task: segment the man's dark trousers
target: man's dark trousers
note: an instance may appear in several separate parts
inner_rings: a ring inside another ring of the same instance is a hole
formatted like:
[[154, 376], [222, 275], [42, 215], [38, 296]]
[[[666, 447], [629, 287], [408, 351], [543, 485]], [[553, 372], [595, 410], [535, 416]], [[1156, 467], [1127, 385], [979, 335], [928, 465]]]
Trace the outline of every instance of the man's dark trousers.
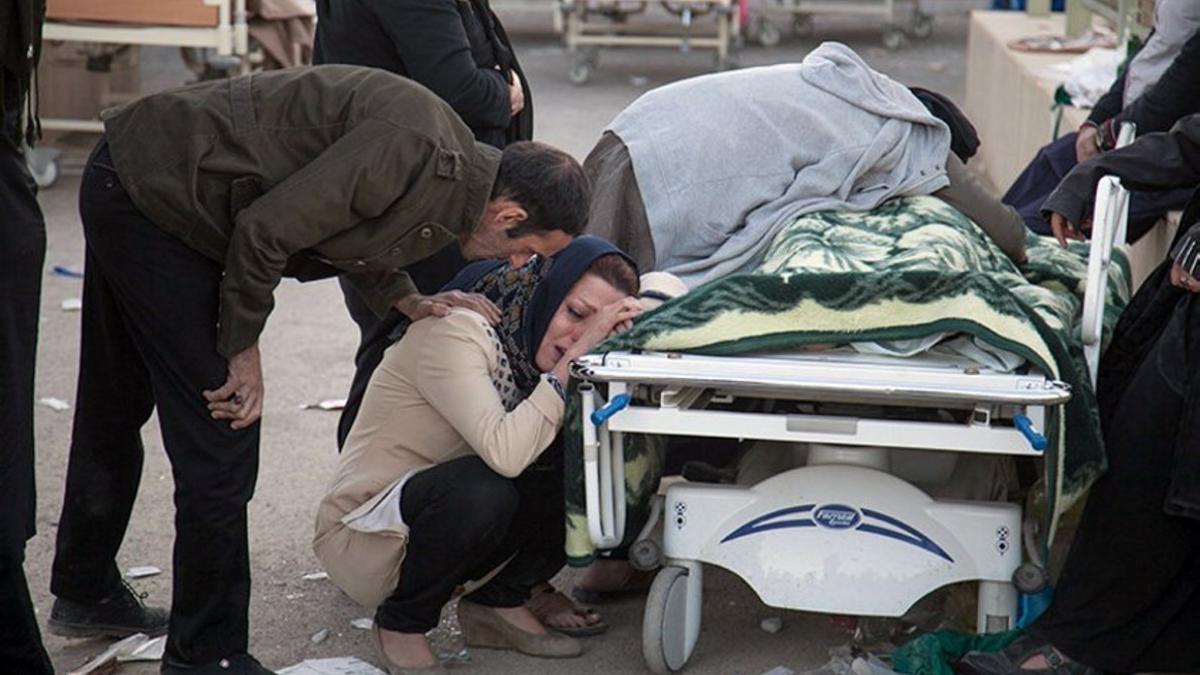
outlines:
[[258, 468], [259, 424], [238, 432], [209, 416], [202, 390], [219, 388], [227, 378], [227, 362], [216, 350], [221, 267], [161, 230], [135, 207], [121, 184], [103, 139], [85, 169], [80, 189], [80, 209], [86, 242], [80, 369], [66, 489], [50, 590], [57, 596], [83, 603], [98, 601], [121, 582], [115, 557], [124, 536], [142, 472], [143, 448], [139, 431], [156, 408], [174, 479], [175, 532], [172, 603], [166, 659], [170, 663], [205, 663], [246, 652], [250, 583], [246, 506], [253, 493]]
[[5, 72], [0, 77], [5, 86], [3, 95], [5, 116], [0, 122], [0, 636], [0, 668], [33, 675], [54, 673], [43, 646], [23, 570], [25, 542], [34, 534], [35, 516], [33, 407], [34, 376], [42, 269], [45, 252], [44, 222], [34, 194], [36, 189], [24, 162], [24, 156], [11, 137], [18, 126], [21, 106], [15, 76]]

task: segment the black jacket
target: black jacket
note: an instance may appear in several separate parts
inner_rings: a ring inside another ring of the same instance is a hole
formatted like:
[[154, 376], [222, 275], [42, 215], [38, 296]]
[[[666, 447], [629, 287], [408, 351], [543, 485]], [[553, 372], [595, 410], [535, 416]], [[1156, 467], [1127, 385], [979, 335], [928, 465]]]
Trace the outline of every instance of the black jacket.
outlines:
[[[531, 93], [503, 27], [486, 0], [317, 0], [318, 21], [314, 49], [314, 64], [347, 64], [377, 67], [408, 77], [422, 84], [449, 103], [480, 141], [500, 148], [514, 141], [531, 139], [533, 122]], [[524, 110], [515, 117], [511, 117], [507, 75], [514, 70], [521, 79], [525, 100]]]
[[[0, 119], [4, 120], [3, 135], [15, 142], [22, 140], [22, 131], [19, 124], [10, 124], [13, 115], [3, 116], [8, 109], [14, 107], [18, 112], [28, 97], [32, 77], [40, 57], [42, 28], [45, 12], [45, 0], [0, 0], [0, 90], [6, 93], [0, 101]], [[29, 110], [28, 125], [24, 132], [24, 140], [32, 144], [38, 131], [36, 117], [33, 110]], [[16, 102], [10, 100], [12, 91], [16, 91]]]
[[1124, 72], [1116, 81], [1111, 89], [1098, 101], [1087, 120], [1101, 125], [1111, 119], [1110, 129], [1118, 130], [1122, 122], [1129, 121], [1136, 124], [1138, 135], [1168, 130], [1180, 118], [1200, 111], [1200, 30], [1185, 43], [1176, 57], [1155, 83], [1145, 89], [1141, 96], [1122, 109], [1125, 80]]
[[[1112, 410], [1143, 358], [1157, 340], [1171, 340], [1171, 350], [1182, 372], [1181, 386], [1184, 403], [1175, 444], [1171, 484], [1164, 509], [1169, 514], [1200, 519], [1200, 296], [1171, 286], [1169, 273], [1173, 260], [1168, 259], [1145, 281], [1123, 313], [1101, 363], [1097, 395], [1105, 425], [1138, 421], [1113, 419]], [[1043, 212], [1056, 211], [1077, 224], [1090, 212], [1096, 184], [1103, 175], [1117, 175], [1126, 187], [1142, 190], [1200, 186], [1200, 113], [1180, 119], [1168, 132], [1147, 134], [1125, 148], [1109, 151], [1079, 165], [1067, 175], [1043, 205]], [[1171, 249], [1179, 251], [1178, 243], [1200, 232], [1200, 190], [1196, 191], [1184, 210], [1179, 233]]]

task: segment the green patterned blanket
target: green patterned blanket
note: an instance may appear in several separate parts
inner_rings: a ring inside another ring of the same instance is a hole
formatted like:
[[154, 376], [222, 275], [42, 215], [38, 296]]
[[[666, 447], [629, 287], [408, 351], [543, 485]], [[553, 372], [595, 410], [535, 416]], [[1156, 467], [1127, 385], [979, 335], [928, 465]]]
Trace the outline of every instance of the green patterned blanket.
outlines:
[[[1051, 442], [1044, 461], [1046, 493], [1042, 533], [1051, 534], [1058, 516], [1070, 507], [1104, 469], [1105, 461], [1093, 393], [1082, 354], [1079, 320], [1086, 278], [1087, 246], [1079, 242], [1064, 250], [1052, 239], [1029, 235], [1027, 262], [1018, 268], [971, 220], [935, 197], [896, 199], [871, 212], [823, 212], [806, 215], [779, 233], [758, 271], [717, 279], [643, 316], [632, 329], [602, 345], [597, 351], [639, 349], [725, 355], [787, 350], [810, 344], [911, 340], [938, 334], [966, 334], [983, 343], [1014, 353], [1074, 388], [1070, 402], [1050, 415], [1045, 432]], [[568, 558], [573, 565], [587, 564], [595, 554], [587, 532], [582, 481], [581, 423], [577, 399], [573, 397], [564, 433]], [[661, 475], [665, 438], [627, 434], [625, 448], [627, 487], [627, 542], [638, 533]], [[1119, 253], [1108, 283], [1105, 318], [1106, 335], [1130, 296], [1128, 263]]]

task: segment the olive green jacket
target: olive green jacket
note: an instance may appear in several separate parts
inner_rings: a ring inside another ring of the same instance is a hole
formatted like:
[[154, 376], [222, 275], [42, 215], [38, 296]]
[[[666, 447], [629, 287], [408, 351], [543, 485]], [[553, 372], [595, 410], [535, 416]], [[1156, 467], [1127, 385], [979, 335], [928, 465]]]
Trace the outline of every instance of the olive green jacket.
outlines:
[[403, 268], [452, 244], [479, 224], [498, 172], [500, 152], [474, 141], [472, 133], [447, 104], [419, 84], [381, 70], [349, 66], [322, 66], [270, 72], [198, 84], [142, 98], [105, 116], [106, 131], [116, 171], [135, 205], [152, 221], [200, 253], [224, 265], [217, 350], [227, 358], [255, 343], [273, 306], [273, 292], [283, 276], [308, 280], [346, 273], [380, 317], [393, 303], [416, 290]]

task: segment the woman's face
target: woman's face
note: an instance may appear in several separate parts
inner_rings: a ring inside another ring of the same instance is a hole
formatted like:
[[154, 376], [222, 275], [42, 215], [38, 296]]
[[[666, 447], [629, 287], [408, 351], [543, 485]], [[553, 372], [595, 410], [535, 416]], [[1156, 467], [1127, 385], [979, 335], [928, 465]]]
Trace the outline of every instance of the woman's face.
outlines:
[[588, 317], [600, 309], [625, 297], [623, 293], [602, 279], [592, 274], [585, 274], [574, 285], [556, 311], [540, 344], [535, 359], [535, 364], [540, 372], [547, 372], [552, 370], [566, 352], [578, 338]]

